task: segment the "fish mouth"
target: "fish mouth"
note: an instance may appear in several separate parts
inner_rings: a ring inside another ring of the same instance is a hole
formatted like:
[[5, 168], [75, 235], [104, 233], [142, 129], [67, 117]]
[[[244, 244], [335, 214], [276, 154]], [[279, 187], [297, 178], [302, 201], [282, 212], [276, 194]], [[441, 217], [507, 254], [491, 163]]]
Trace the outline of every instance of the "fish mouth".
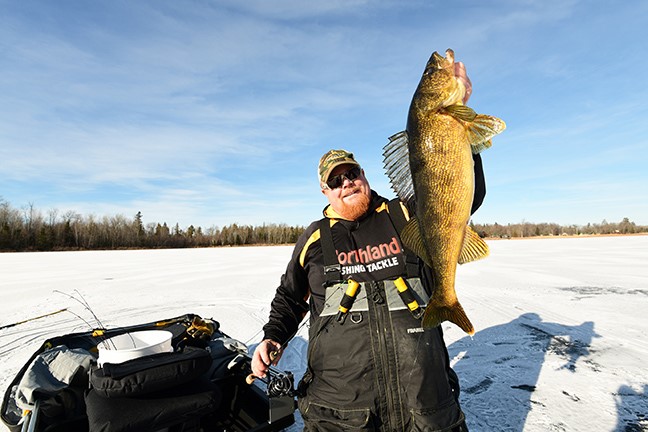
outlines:
[[449, 68], [454, 68], [454, 53], [452, 49], [448, 49], [446, 52], [446, 58], [435, 51], [431, 56], [426, 65], [426, 68], [424, 74], [431, 74], [439, 70]]

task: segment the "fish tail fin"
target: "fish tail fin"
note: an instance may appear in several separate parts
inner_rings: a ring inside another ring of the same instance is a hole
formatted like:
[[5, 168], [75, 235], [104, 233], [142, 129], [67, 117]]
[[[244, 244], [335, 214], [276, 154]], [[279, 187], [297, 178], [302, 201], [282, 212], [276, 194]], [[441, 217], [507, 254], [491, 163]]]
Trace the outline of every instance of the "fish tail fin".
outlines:
[[458, 301], [453, 304], [448, 306], [435, 306], [431, 304], [426, 308], [422, 323], [424, 328], [436, 327], [445, 321], [449, 321], [455, 324], [468, 334], [472, 336], [476, 332], [473, 326], [460, 303]]

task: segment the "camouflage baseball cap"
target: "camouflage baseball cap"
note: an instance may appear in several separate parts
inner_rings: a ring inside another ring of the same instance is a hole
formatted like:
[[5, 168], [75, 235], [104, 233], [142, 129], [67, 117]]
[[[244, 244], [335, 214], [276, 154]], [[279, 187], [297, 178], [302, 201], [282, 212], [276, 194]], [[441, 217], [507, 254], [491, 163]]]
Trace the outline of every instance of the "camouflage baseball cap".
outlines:
[[321, 157], [318, 167], [318, 174], [321, 183], [326, 183], [333, 169], [339, 165], [348, 164], [354, 165], [359, 167], [360, 165], [354, 158], [353, 154], [342, 149], [337, 150], [330, 150]]

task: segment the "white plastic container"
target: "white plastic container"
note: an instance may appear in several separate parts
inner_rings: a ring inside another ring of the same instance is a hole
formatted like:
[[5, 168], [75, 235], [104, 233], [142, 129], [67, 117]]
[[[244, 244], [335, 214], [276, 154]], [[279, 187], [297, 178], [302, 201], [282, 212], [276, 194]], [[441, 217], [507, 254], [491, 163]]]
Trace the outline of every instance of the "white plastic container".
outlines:
[[171, 343], [172, 333], [165, 330], [146, 330], [119, 335], [105, 340], [98, 344], [98, 350], [99, 352], [98, 363], [100, 367], [105, 363], [110, 363], [115, 364], [142, 357], [154, 354], [169, 352], [173, 351]]

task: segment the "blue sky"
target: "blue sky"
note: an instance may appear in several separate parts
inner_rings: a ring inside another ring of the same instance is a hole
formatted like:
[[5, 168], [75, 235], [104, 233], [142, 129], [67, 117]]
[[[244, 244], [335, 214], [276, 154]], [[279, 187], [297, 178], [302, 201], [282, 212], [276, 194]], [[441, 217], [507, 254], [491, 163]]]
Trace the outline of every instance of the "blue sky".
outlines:
[[477, 223], [553, 222], [572, 225], [629, 219], [648, 225], [647, 117], [648, 1], [511, 0], [474, 1], [330, 0], [326, 1], [274, 0], [20, 1], [0, 0], [0, 197], [17, 209], [32, 204], [44, 213], [53, 210], [99, 216], [143, 214], [145, 223], [156, 222], [207, 227], [237, 224], [283, 223], [305, 225], [319, 217], [326, 202], [318, 187], [315, 167], [320, 156], [330, 148], [345, 148], [355, 153], [375, 190], [388, 197], [394, 197], [382, 166], [382, 149], [388, 137], [404, 128], [409, 102], [430, 53], [451, 48], [466, 65], [475, 90], [468, 104], [478, 112], [501, 117], [509, 127], [483, 155], [488, 191], [483, 207], [472, 218]]

